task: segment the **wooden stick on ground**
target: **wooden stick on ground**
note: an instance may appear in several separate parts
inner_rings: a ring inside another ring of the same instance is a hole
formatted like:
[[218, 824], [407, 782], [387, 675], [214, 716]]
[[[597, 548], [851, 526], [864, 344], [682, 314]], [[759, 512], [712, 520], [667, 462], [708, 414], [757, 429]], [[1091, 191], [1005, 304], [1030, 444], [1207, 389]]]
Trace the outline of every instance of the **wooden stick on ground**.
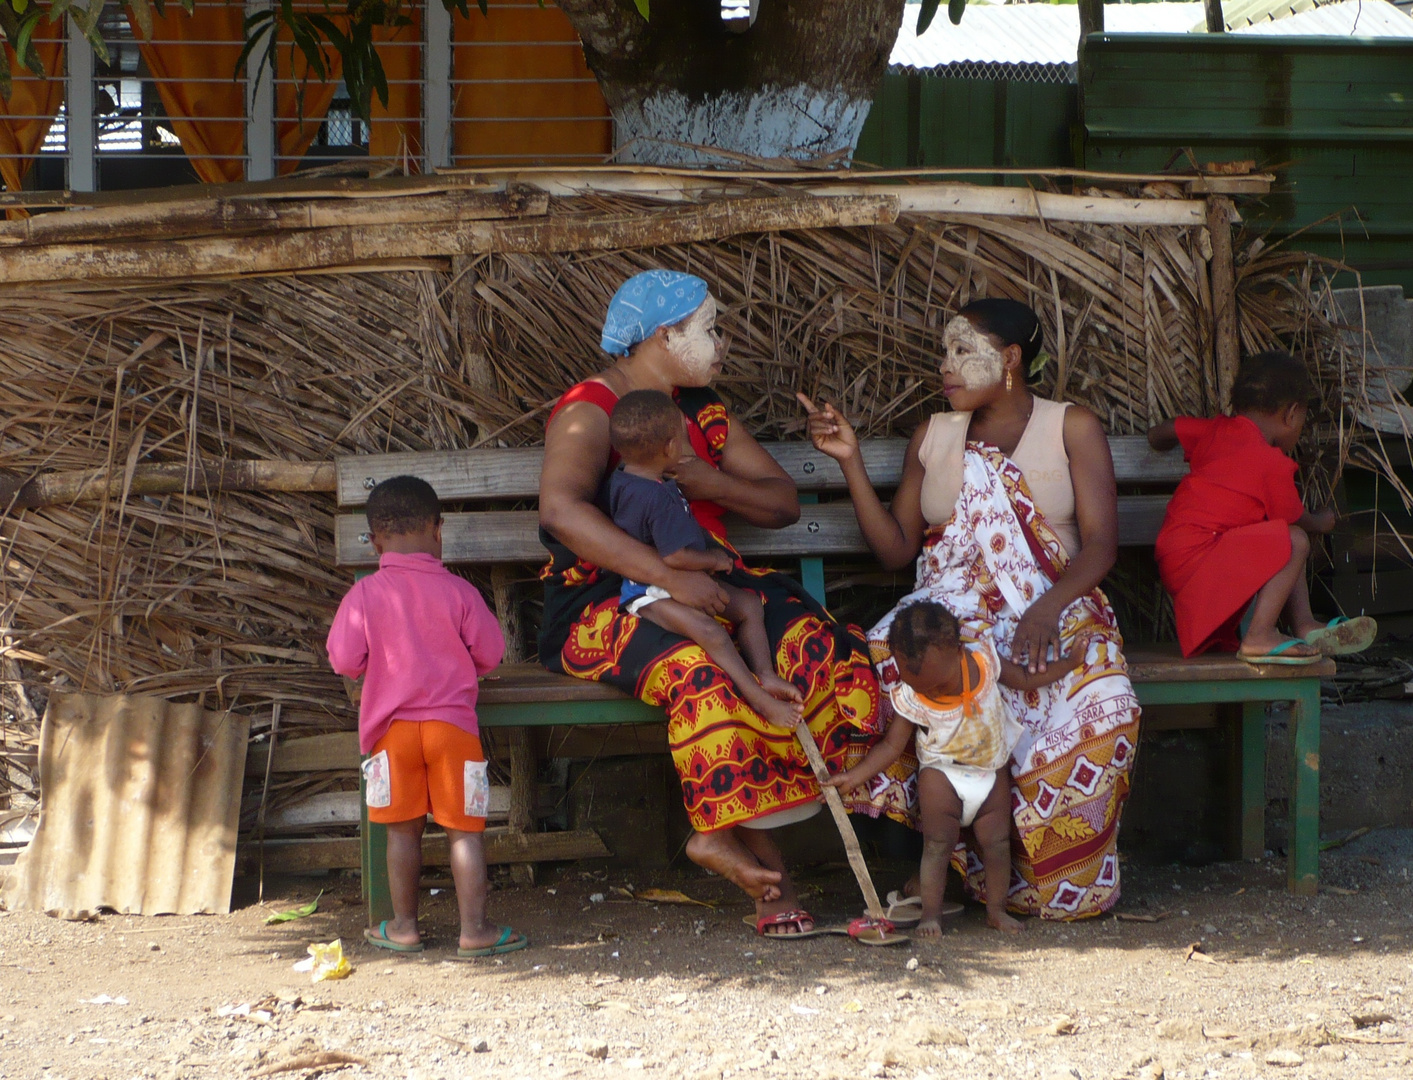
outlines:
[[885, 912], [862, 854], [857, 836], [837, 790], [825, 784], [831, 775], [806, 724], [802, 723], [796, 727], [797, 737], [809, 760], [813, 771], [821, 786], [845, 847], [848, 860], [865, 898], [868, 917], [874, 920], [885, 919]]

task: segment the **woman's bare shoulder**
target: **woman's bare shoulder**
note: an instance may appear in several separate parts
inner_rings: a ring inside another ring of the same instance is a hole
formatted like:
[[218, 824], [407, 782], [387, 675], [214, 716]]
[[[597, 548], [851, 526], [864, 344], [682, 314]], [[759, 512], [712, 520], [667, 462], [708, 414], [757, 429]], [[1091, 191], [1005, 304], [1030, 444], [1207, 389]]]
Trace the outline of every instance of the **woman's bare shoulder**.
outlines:
[[1097, 415], [1085, 406], [1068, 402], [1064, 418], [1063, 431], [1067, 451], [1076, 446], [1093, 446], [1101, 443], [1107, 452], [1108, 447], [1107, 436]]

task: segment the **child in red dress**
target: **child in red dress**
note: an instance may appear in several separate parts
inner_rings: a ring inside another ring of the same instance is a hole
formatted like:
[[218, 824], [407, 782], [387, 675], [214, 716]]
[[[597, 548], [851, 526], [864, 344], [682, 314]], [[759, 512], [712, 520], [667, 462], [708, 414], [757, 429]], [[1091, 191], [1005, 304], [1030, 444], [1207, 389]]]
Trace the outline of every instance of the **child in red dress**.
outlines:
[[[1155, 553], [1163, 583], [1173, 597], [1178, 636], [1184, 657], [1210, 650], [1231, 651], [1251, 663], [1310, 664], [1324, 655], [1340, 655], [1368, 648], [1377, 632], [1374, 621], [1365, 617], [1322, 624], [1312, 615], [1305, 573], [1311, 533], [1330, 533], [1336, 521], [1333, 507], [1307, 512], [1295, 483], [1296, 462], [1291, 458], [1303, 428], [1314, 389], [1304, 366], [1287, 352], [1273, 350], [1243, 360], [1232, 389], [1232, 415], [1208, 419], [1182, 417], [1162, 423], [1148, 432], [1149, 445], [1162, 452], [1181, 444], [1192, 471], [1178, 485], [1156, 542]], [[1283, 612], [1293, 637], [1276, 628]], [[1239, 625], [1249, 611], [1249, 626], [1240, 634]]]

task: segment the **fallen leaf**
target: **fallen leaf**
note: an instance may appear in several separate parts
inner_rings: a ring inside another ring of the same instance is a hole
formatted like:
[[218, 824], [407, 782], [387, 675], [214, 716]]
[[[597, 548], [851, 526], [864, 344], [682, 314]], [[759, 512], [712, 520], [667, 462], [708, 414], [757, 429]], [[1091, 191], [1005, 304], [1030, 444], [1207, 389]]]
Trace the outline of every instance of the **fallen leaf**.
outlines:
[[1171, 917], [1172, 911], [1165, 910], [1154, 914], [1119, 912], [1115, 916], [1118, 920], [1148, 923], [1156, 923]]
[[857, 1013], [861, 1012], [863, 1007], [861, 1003], [855, 999], [842, 1005], [842, 1011], [850, 1013]]
[[700, 901], [676, 890], [670, 890], [652, 888], [641, 890], [635, 894], [631, 894], [633, 898], [646, 903], [658, 903], [701, 906], [715, 911], [716, 904]]
[[1359, 1029], [1376, 1026], [1386, 1022], [1393, 1023], [1395, 1018], [1390, 1013], [1377, 1012], [1362, 1014], [1352, 1014], [1350, 1018]]
[[1201, 951], [1202, 947], [1200, 942], [1194, 942], [1188, 946], [1185, 954], [1184, 961], [1198, 960], [1210, 964], [1218, 964], [1221, 962]]
[[1060, 1016], [1047, 1025], [1027, 1028], [1025, 1034], [1033, 1036], [1061, 1036], [1074, 1034], [1077, 1030], [1077, 1026], [1074, 1020], [1068, 1016]]
[[1353, 830], [1342, 838], [1320, 842], [1319, 851], [1323, 852], [1341, 847], [1373, 831], [1374, 827], [1362, 826]]
[[269, 1076], [284, 1072], [325, 1068], [335, 1065], [354, 1065], [367, 1066], [367, 1060], [358, 1056], [338, 1051], [325, 1051], [319, 1053], [304, 1055], [268, 1067], [251, 1074], [256, 1077]]
[[277, 912], [269, 916], [265, 921], [265, 925], [279, 924], [292, 921], [312, 915], [318, 910], [318, 903], [323, 894], [323, 890], [320, 890], [319, 894], [308, 904], [293, 909]]
[[1361, 1034], [1354, 1032], [1337, 1032], [1332, 1034], [1341, 1042], [1349, 1042], [1366, 1044], [1383, 1045], [1403, 1044], [1408, 1040], [1396, 1037], [1383, 1037]]

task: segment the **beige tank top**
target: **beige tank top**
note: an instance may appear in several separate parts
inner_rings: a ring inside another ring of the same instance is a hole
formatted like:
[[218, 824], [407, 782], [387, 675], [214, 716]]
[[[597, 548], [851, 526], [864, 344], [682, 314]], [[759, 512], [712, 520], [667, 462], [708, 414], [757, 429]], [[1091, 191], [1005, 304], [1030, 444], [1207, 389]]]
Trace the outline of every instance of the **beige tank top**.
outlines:
[[[1030, 419], [1015, 450], [1009, 457], [1023, 473], [1035, 503], [1059, 538], [1071, 559], [1081, 550], [1075, 511], [1074, 494], [1064, 442], [1063, 425], [1068, 404], [1036, 397]], [[952, 517], [961, 488], [962, 459], [971, 412], [936, 413], [931, 419], [918, 453], [925, 471], [921, 494], [921, 508], [928, 525], [941, 525]]]

